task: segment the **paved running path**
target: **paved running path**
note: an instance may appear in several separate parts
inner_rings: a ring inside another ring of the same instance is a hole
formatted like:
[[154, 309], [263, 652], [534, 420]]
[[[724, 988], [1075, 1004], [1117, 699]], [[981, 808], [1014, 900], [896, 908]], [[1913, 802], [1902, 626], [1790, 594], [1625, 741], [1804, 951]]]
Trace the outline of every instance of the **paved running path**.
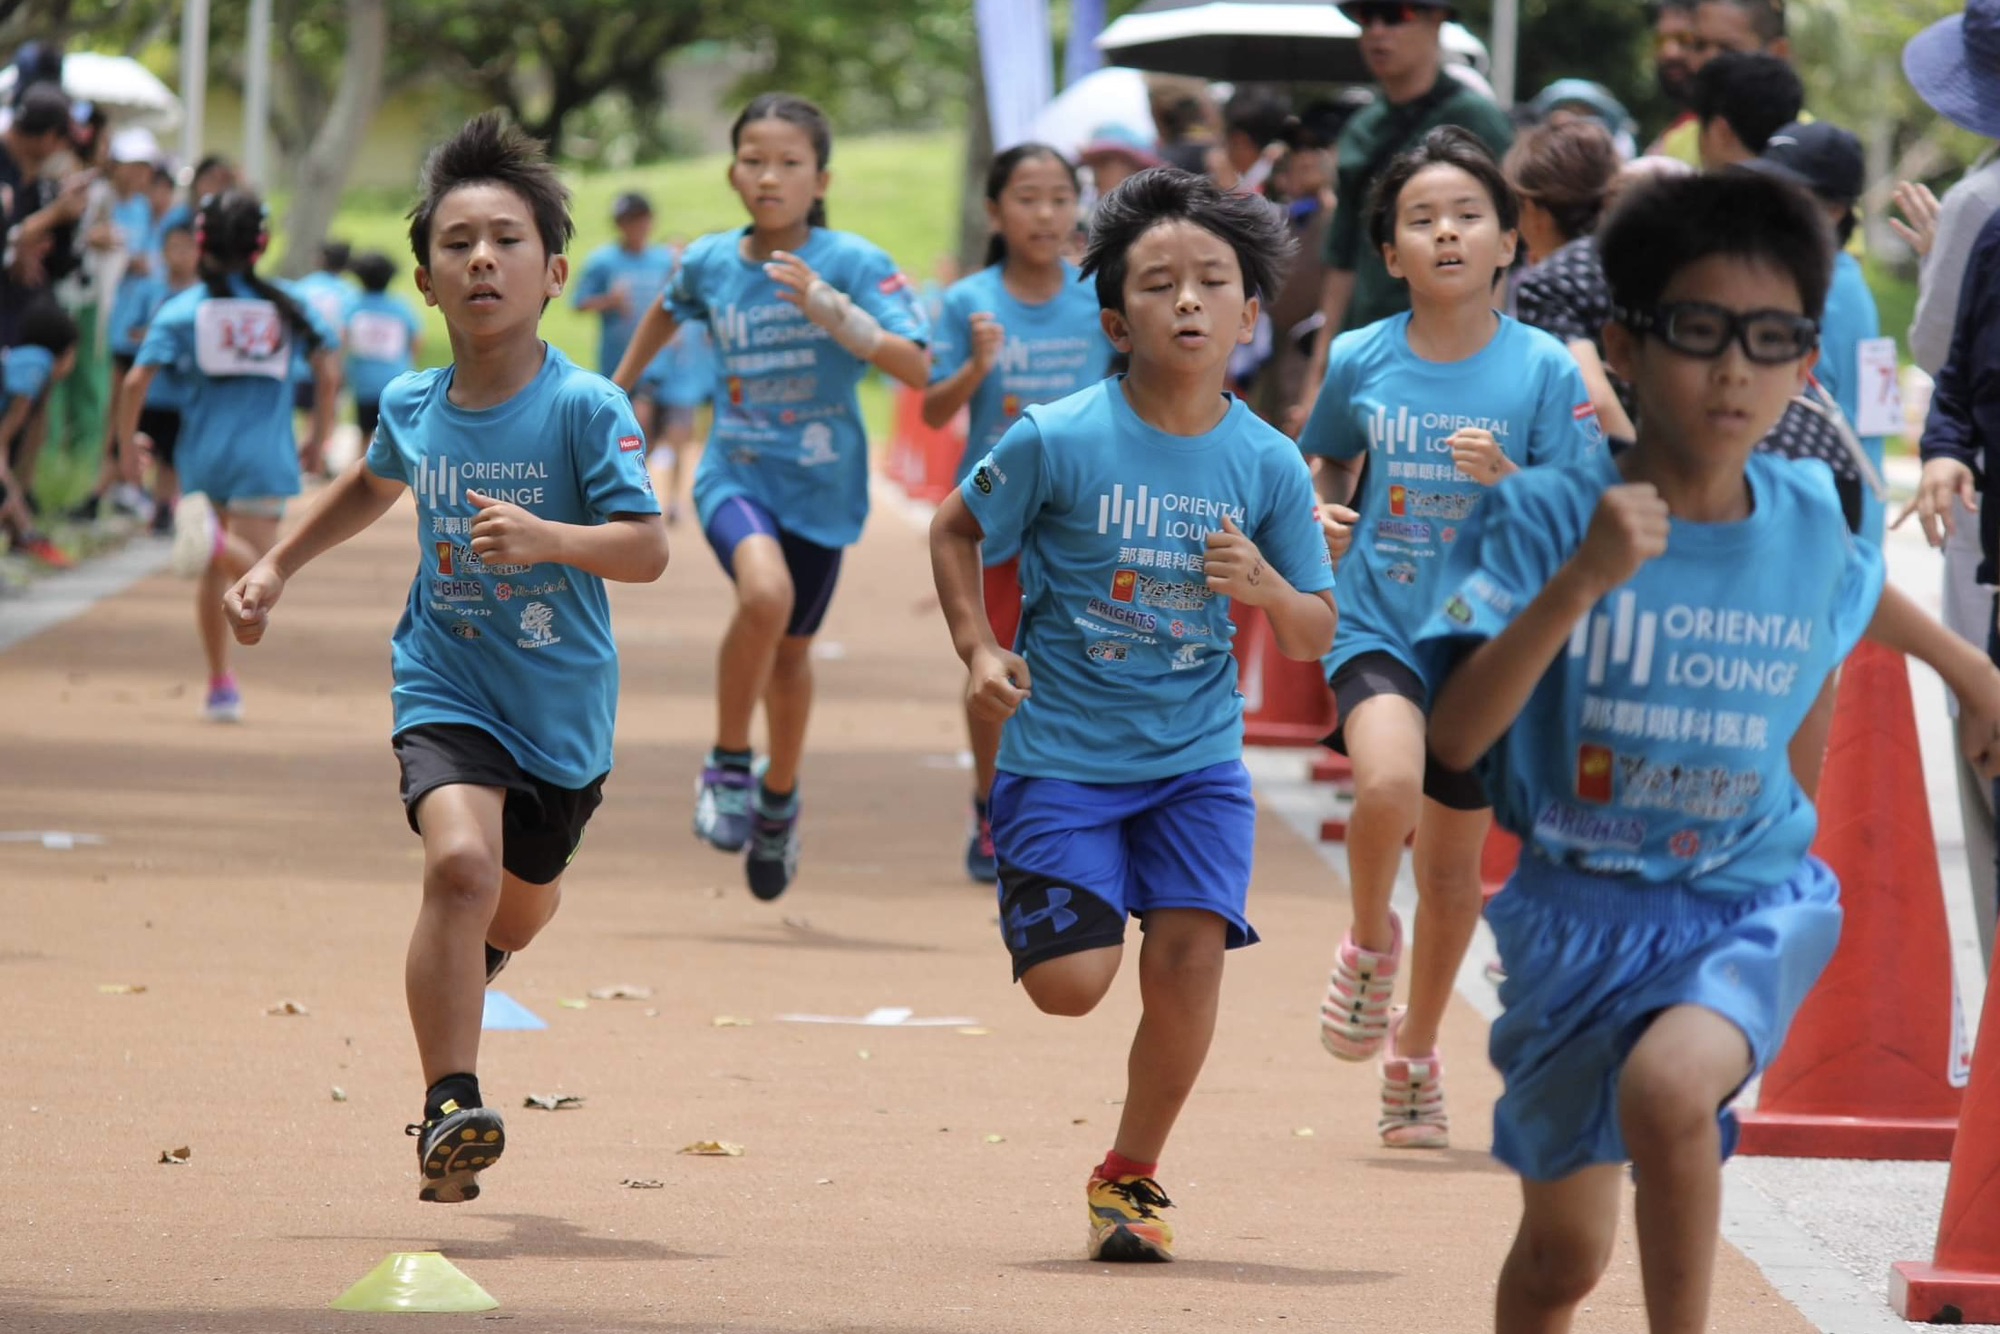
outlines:
[[[1083, 1262], [1083, 1177], [1110, 1142], [1137, 999], [1130, 973], [1099, 1014], [1078, 1022], [1040, 1017], [1010, 984], [989, 895], [959, 877], [966, 780], [956, 769], [958, 676], [931, 593], [923, 535], [893, 511], [877, 512], [828, 619], [806, 788], [804, 877], [779, 905], [753, 902], [736, 865], [688, 836], [692, 772], [711, 729], [710, 678], [728, 593], [709, 553], [685, 525], [663, 582], [613, 596], [626, 667], [617, 770], [550, 930], [501, 982], [549, 1023], [548, 1032], [489, 1034], [482, 1064], [488, 1099], [507, 1109], [512, 1148], [476, 1205], [417, 1205], [411, 1142], [401, 1134], [422, 1093], [400, 989], [421, 853], [399, 810], [387, 733], [387, 643], [413, 564], [408, 505], [295, 582], [264, 645], [241, 660], [250, 721], [235, 730], [200, 725], [188, 585], [150, 578], [0, 657], [0, 829], [60, 829], [108, 840], [66, 851], [0, 841], [0, 1186], [0, 1326], [14, 1334], [218, 1334], [411, 1328], [410, 1321], [329, 1313], [323, 1306], [390, 1251], [441, 1248], [498, 1297], [512, 1329], [599, 1331], [1475, 1331], [1490, 1328], [1490, 1295], [1515, 1215], [1515, 1184], [1485, 1156], [1495, 1079], [1483, 1058], [1484, 1023], [1461, 1006], [1447, 1034], [1457, 1143], [1448, 1153], [1391, 1153], [1375, 1146], [1373, 1069], [1335, 1064], [1317, 1048], [1314, 1014], [1345, 891], [1280, 820], [1264, 821], [1252, 913], [1266, 942], [1233, 958], [1215, 1052], [1162, 1171], [1186, 1258], [1171, 1267], [1115, 1270]], [[1714, 1326], [1738, 1334], [1809, 1330], [1746, 1261], [1725, 1253]], [[985, 1034], [786, 1024], [781, 1012], [858, 1015], [881, 1005], [976, 1019]], [[1630, 1235], [1579, 1331], [1644, 1331]], [[653, 1000], [561, 1003], [618, 982], [653, 987]], [[741, 1159], [677, 1156], [679, 1146], [711, 1137], [745, 1145]], [[529, 1092], [584, 1094], [579, 1110], [522, 1110]], [[159, 1166], [160, 1151], [186, 1145], [187, 1165]], [[285, 999], [311, 1014], [267, 1017]]]

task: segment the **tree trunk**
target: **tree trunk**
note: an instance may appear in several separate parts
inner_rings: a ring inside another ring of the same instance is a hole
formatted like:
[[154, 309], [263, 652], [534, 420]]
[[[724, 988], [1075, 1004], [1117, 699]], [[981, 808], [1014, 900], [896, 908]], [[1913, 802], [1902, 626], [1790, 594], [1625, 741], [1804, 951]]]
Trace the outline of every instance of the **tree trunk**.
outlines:
[[287, 227], [284, 272], [295, 277], [314, 267], [348, 177], [384, 93], [388, 30], [387, 0], [346, 0], [347, 47], [339, 84], [331, 108], [298, 167], [297, 182]]
[[958, 253], [960, 273], [968, 274], [981, 267], [987, 247], [990, 229], [985, 209], [985, 179], [993, 152], [993, 142], [976, 26], [970, 54], [970, 79], [967, 94], [967, 121], [962, 183], [959, 193], [961, 213]]

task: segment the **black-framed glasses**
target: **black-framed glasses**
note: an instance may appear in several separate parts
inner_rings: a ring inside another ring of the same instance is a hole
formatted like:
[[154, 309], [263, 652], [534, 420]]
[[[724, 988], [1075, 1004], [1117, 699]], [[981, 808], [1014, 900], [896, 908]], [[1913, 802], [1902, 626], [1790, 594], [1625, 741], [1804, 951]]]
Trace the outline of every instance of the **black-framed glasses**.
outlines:
[[1416, 18], [1420, 6], [1410, 3], [1401, 3], [1396, 0], [1356, 0], [1356, 2], [1340, 6], [1340, 12], [1364, 31], [1377, 23], [1393, 27], [1409, 23]]
[[1760, 365], [1781, 365], [1799, 360], [1818, 347], [1819, 322], [1799, 314], [1777, 310], [1736, 311], [1703, 302], [1663, 303], [1649, 310], [1614, 309], [1613, 318], [1636, 334], [1653, 334], [1673, 350], [1695, 358], [1712, 359], [1722, 356], [1733, 341], [1740, 346], [1749, 360]]

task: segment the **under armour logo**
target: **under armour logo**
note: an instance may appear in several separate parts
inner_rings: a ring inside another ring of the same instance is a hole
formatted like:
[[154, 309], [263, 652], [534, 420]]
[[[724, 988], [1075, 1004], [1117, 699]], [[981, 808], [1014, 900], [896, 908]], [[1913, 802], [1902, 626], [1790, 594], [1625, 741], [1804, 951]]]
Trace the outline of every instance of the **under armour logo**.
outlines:
[[1056, 887], [1047, 890], [1047, 907], [1032, 913], [1023, 913], [1018, 905], [1011, 910], [1008, 917], [1009, 934], [1015, 948], [1025, 948], [1028, 944], [1028, 933], [1031, 928], [1045, 921], [1051, 922], [1056, 933], [1064, 932], [1078, 922], [1078, 915], [1066, 906], [1071, 900], [1072, 892], [1068, 888]]

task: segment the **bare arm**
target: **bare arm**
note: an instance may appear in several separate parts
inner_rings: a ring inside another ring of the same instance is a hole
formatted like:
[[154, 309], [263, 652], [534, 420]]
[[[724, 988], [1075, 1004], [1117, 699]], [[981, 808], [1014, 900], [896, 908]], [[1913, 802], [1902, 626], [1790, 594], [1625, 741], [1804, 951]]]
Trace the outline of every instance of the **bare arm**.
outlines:
[[1362, 466], [1361, 456], [1345, 460], [1316, 456], [1310, 460], [1316, 493], [1320, 502], [1345, 505], [1352, 500]]
[[1328, 269], [1323, 280], [1321, 300], [1322, 326], [1316, 332], [1311, 361], [1305, 379], [1305, 393], [1297, 409], [1298, 427], [1302, 427], [1316, 399], [1327, 368], [1330, 345], [1341, 329], [1355, 290], [1356, 274], [1353, 270]]
[[868, 359], [871, 364], [911, 388], [921, 390], [927, 386], [930, 366], [929, 353], [925, 347], [909, 339], [885, 331], [877, 348]]
[[159, 368], [153, 365], [137, 364], [127, 374], [123, 383], [122, 391], [117, 397], [114, 426], [120, 457], [132, 457], [133, 440], [150, 386]]
[[990, 721], [1002, 721], [1011, 716], [1030, 692], [1030, 675], [1026, 661], [998, 644], [985, 612], [981, 550], [984, 533], [957, 490], [943, 500], [929, 530], [934, 580], [955, 651], [968, 668], [967, 700], [972, 711]]
[[662, 303], [652, 302], [642, 318], [612, 378], [629, 395], [637, 385], [645, 370], [677, 333], [680, 324]]
[[962, 409], [969, 403], [986, 377], [987, 369], [972, 361], [968, 361], [955, 372], [943, 380], [932, 383], [925, 388], [922, 406], [922, 420], [932, 429], [941, 429]]
[[1578, 367], [1589, 394], [1590, 401], [1597, 413], [1600, 425], [1607, 436], [1625, 440], [1636, 440], [1636, 429], [1625, 410], [1612, 385], [1608, 374], [1594, 344], [1585, 340], [1575, 340], [1568, 343], [1568, 347]]
[[1292, 660], [1316, 660], [1331, 649], [1338, 619], [1331, 593], [1301, 593], [1288, 582], [1275, 566], [1266, 561], [1253, 541], [1225, 514], [1222, 528], [1208, 533], [1204, 555], [1205, 583], [1213, 592], [1263, 610], [1270, 623], [1280, 652]]
[[1991, 693], [2000, 677], [1986, 655], [1936, 620], [1891, 584], [1885, 586], [1865, 636], [1872, 641], [1928, 663], [1959, 698], [1977, 698]]
[[478, 511], [471, 527], [470, 544], [474, 552], [487, 564], [522, 564], [559, 563], [602, 578], [619, 582], [646, 583], [658, 579], [668, 564], [667, 530], [660, 514], [615, 514], [601, 524], [572, 524], [543, 519], [518, 506], [469, 490], [466, 497]]
[[339, 391], [342, 381], [341, 357], [338, 350], [330, 345], [322, 348], [310, 358], [314, 376], [314, 397], [307, 451], [316, 458], [331, 434], [335, 423]]

